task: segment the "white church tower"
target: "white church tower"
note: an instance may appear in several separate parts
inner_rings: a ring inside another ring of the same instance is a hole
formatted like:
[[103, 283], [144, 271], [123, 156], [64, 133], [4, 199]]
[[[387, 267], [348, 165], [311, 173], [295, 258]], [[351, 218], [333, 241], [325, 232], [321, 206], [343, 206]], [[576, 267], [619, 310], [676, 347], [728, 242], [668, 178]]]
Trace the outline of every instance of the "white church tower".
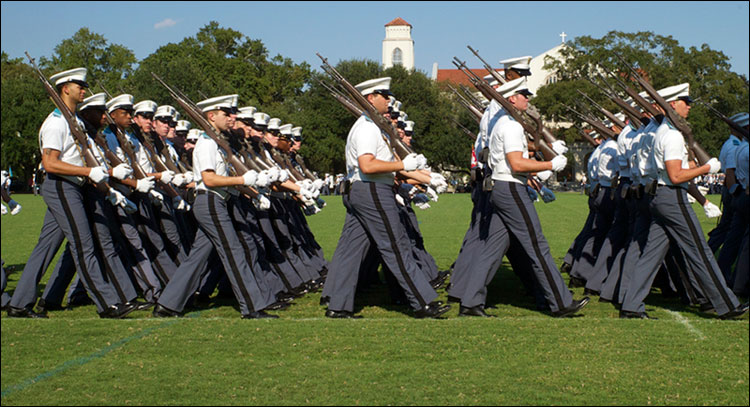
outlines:
[[414, 70], [414, 42], [411, 37], [411, 33], [412, 25], [399, 17], [385, 25], [386, 36], [383, 41], [382, 52], [382, 62], [385, 69], [389, 68], [395, 65], [401, 65], [408, 70]]

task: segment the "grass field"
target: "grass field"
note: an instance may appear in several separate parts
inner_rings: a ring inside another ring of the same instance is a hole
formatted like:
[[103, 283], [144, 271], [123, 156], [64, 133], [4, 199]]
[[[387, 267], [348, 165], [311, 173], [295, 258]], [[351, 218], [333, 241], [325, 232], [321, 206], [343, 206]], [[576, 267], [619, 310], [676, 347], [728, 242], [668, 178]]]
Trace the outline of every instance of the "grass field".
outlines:
[[[647, 300], [647, 309], [658, 321], [620, 320], [614, 306], [592, 301], [577, 318], [555, 319], [534, 310], [533, 301], [523, 295], [522, 285], [505, 264], [492, 283], [488, 303], [497, 304], [493, 319], [458, 318], [456, 305], [443, 320], [414, 320], [405, 309], [388, 305], [387, 289], [374, 289], [357, 298], [361, 320], [332, 320], [324, 318], [318, 292], [300, 299], [277, 320], [245, 321], [230, 304], [219, 304], [178, 319], [153, 319], [149, 312], [136, 312], [124, 320], [99, 320], [93, 306], [53, 312], [48, 320], [2, 319], [2, 405], [151, 405], [180, 404], [200, 405], [401, 404], [423, 405], [502, 404], [560, 404], [749, 405], [749, 377], [748, 320], [722, 321], [654, 293]], [[444, 195], [426, 211], [417, 211], [427, 248], [443, 270], [455, 260], [471, 211], [469, 195]], [[9, 276], [8, 290], [12, 291], [38, 236], [45, 208], [41, 198], [21, 194], [13, 197], [24, 206], [19, 216], [2, 216], [2, 258], [17, 271]], [[537, 205], [544, 231], [558, 264], [586, 219], [586, 196], [560, 192], [555, 203]], [[339, 197], [326, 197], [329, 206], [308, 220], [328, 259], [334, 251], [343, 223], [343, 209]], [[716, 223], [698, 211], [705, 233]], [[582, 297], [582, 288], [577, 288], [574, 297]]]

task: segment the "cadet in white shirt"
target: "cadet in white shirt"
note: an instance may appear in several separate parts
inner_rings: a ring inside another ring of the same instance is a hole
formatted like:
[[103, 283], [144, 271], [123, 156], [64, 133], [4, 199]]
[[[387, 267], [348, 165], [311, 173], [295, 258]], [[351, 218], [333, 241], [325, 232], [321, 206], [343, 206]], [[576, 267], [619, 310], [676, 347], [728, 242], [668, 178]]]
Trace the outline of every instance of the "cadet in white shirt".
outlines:
[[[747, 312], [748, 304], [741, 304], [727, 286], [716, 262], [703, 236], [702, 230], [696, 216], [687, 200], [687, 183], [699, 175], [718, 172], [721, 163], [713, 157], [706, 165], [690, 169], [688, 165], [688, 155], [684, 137], [666, 118], [655, 132], [651, 161], [656, 169], [658, 186], [650, 203], [650, 210], [654, 220], [651, 225], [648, 236], [648, 240], [635, 268], [635, 273], [631, 276], [620, 313], [620, 318], [651, 318], [646, 314], [644, 300], [648, 293], [659, 266], [664, 259], [671, 243], [678, 245], [692, 271], [700, 282], [706, 296], [722, 319], [737, 317]], [[690, 109], [689, 84], [685, 83], [664, 89], [659, 92], [680, 117], [687, 118]]]
[[[449, 310], [450, 306], [434, 301], [437, 294], [410, 254], [408, 235], [399, 218], [394, 189], [395, 171], [414, 171], [417, 167], [416, 154], [407, 155], [403, 161], [395, 160], [388, 138], [368, 116], [363, 114], [352, 127], [347, 138], [346, 157], [349, 187], [345, 191], [346, 217], [341, 236], [332, 260], [324, 291], [330, 298], [326, 316], [332, 318], [353, 318], [354, 298], [361, 262], [371, 245], [376, 247], [385, 265], [391, 270], [403, 289], [417, 318], [438, 317]], [[382, 115], [387, 112], [390, 93], [390, 77], [373, 79], [355, 86]]]

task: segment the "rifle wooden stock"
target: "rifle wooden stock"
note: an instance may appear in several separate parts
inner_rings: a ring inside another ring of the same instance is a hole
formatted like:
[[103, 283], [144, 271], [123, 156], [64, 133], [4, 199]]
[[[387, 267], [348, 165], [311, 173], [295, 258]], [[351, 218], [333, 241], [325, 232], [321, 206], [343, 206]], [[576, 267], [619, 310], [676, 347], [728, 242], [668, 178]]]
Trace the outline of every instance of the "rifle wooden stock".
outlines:
[[449, 85], [448, 86], [458, 97], [458, 102], [471, 113], [472, 117], [479, 123], [482, 119], [483, 113], [480, 112], [463, 97], [456, 89]]
[[635, 123], [639, 122], [642, 116], [640, 112], [639, 112], [629, 104], [622, 99], [617, 94], [607, 81], [601, 77], [601, 75], [597, 74], [602, 82], [607, 86], [608, 90], [603, 88], [601, 85], [589, 78], [585, 78], [600, 90], [606, 96], [620, 108], [629, 118], [629, 120]]
[[689, 148], [697, 159], [700, 165], [705, 165], [711, 158], [698, 142], [694, 138], [692, 131], [688, 124], [677, 114], [671, 106], [648, 82], [644, 80], [638, 72], [631, 66], [618, 54], [614, 53], [615, 56], [629, 69], [636, 80], [639, 84], [663, 110], [669, 119], [685, 137]]
[[461, 84], [459, 84], [459, 88], [463, 93], [467, 100], [469, 100], [476, 109], [480, 111], [483, 111], [484, 107], [484, 103], [475, 97], [473, 93], [470, 89], [465, 86]]
[[612, 131], [599, 121], [589, 116], [584, 115], [581, 113], [568, 106], [566, 106], [567, 109], [579, 117], [579, 118], [587, 123], [597, 130], [603, 136], [609, 138], [614, 138], [616, 137]]
[[483, 64], [485, 68], [489, 73], [492, 77], [500, 83], [503, 84], [507, 83], [507, 80], [501, 76], [498, 72], [479, 55], [477, 51], [475, 51], [472, 47], [467, 45], [467, 47]]
[[476, 141], [477, 135], [472, 132], [462, 125], [455, 119], [452, 118], [452, 120], [472, 141]]
[[583, 96], [602, 114], [620, 128], [624, 128], [628, 125], [619, 119], [612, 113], [606, 109], [601, 106], [597, 103], [585, 93], [579, 90], [576, 91]]
[[727, 124], [728, 126], [747, 140], [749, 136], [748, 129], [740, 126], [736, 123], [727, 117], [709, 104], [702, 101], [696, 101], [709, 109], [712, 113]]
[[316, 178], [314, 174], [312, 172], [306, 165], [304, 161], [304, 158], [298, 154], [297, 155], [296, 153], [295, 158], [297, 162], [302, 169], [304, 174], [306, 175], [308, 179], [315, 180]]
[[[57, 91], [48, 81], [36, 64], [33, 58], [26, 51], [25, 53], [45, 90], [67, 122], [75, 141], [79, 148], [83, 159], [87, 167], [97, 167], [101, 165], [88, 147], [87, 135], [79, 126], [68, 106], [64, 102]], [[109, 194], [110, 185], [106, 182], [94, 183], [92, 182], [97, 190], [106, 195]]]

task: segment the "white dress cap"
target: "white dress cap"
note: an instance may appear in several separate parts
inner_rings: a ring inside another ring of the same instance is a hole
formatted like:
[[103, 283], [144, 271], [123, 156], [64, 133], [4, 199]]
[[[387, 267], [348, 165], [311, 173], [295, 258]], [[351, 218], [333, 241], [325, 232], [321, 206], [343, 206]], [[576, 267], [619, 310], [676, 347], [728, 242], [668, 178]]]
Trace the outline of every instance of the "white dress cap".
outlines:
[[134, 115], [141, 113], [155, 113], [158, 106], [156, 102], [149, 100], [145, 100], [140, 102], [139, 102], [134, 105]]
[[281, 123], [281, 119], [277, 118], [271, 118], [268, 122], [268, 130], [279, 130], [280, 128]]
[[291, 138], [292, 134], [292, 124], [285, 124], [279, 127], [279, 131], [281, 135], [288, 136], [288, 138]]
[[177, 112], [175, 108], [169, 105], [162, 105], [157, 108], [154, 115], [154, 118], [163, 117], [168, 117], [173, 119], [176, 120], [175, 116]]
[[531, 75], [530, 70], [530, 64], [532, 57], [530, 56], [524, 56], [522, 57], [512, 58], [500, 61], [500, 63], [504, 65], [504, 70], [512, 69], [519, 72], [522, 76], [527, 76]]
[[233, 96], [232, 94], [232, 98], [231, 107], [233, 108], [237, 108], [238, 106], [238, 102], [239, 96], [238, 94], [234, 94]]
[[408, 114], [404, 112], [400, 112], [400, 114], [398, 120], [404, 122], [408, 120]]
[[181, 116], [181, 114], [177, 111], [175, 110], [173, 118], [173, 120], [178, 121], [180, 120]]
[[267, 114], [262, 112], [256, 112], [253, 116], [254, 123], [257, 125], [262, 126], [267, 126], [269, 123], [270, 117], [271, 116]]
[[406, 126], [404, 130], [406, 132], [413, 132], [414, 122], [415, 121], [406, 121]]
[[118, 109], [122, 108], [128, 110], [133, 110], [133, 96], [129, 94], [123, 94], [116, 96], [110, 100], [106, 104], [107, 112], [111, 113]]
[[225, 95], [202, 100], [195, 105], [204, 113], [215, 110], [218, 110], [223, 108], [228, 109], [232, 109], [232, 105], [233, 99], [236, 95]]
[[693, 102], [689, 95], [689, 83], [683, 83], [681, 84], [672, 86], [659, 90], [658, 93], [666, 102], [670, 102], [675, 101], [679, 99], [685, 99], [689, 102]]
[[298, 127], [300, 126], [292, 128], [292, 136], [296, 139], [301, 139], [302, 135], [302, 127]]
[[248, 106], [248, 107], [239, 108], [238, 115], [237, 113], [237, 118], [240, 119], [252, 120], [257, 110], [256, 108], [252, 106]]
[[742, 127], [747, 127], [749, 123], [750, 116], [747, 112], [743, 112], [735, 115], [729, 119], [733, 121], [737, 124]]
[[175, 131], [188, 131], [190, 130], [192, 126], [190, 122], [186, 120], [178, 120], [175, 129]]
[[391, 77], [383, 77], [361, 82], [354, 87], [359, 91], [365, 96], [376, 92], [381, 93], [387, 96], [391, 96], [390, 87]]
[[50, 81], [54, 82], [55, 86], [69, 82], [75, 82], [87, 88], [90, 86], [86, 83], [87, 69], [85, 68], [76, 68], [69, 70], [65, 71], [55, 74], [50, 77]]
[[400, 112], [400, 109], [403, 103], [397, 100], [393, 103], [391, 110], [391, 112], [398, 113]]
[[533, 95], [528, 89], [526, 77], [521, 77], [508, 82], [503, 85], [497, 89], [498, 93], [499, 93], [505, 98], [518, 94], [524, 94], [528, 96], [532, 96]]
[[93, 95], [84, 99], [82, 103], [81, 103], [78, 108], [80, 112], [86, 109], [94, 108], [98, 108], [104, 110], [106, 109], [106, 93], [102, 92]]
[[619, 120], [623, 122], [627, 121], [626, 120], [626, 117], [624, 113], [618, 113], [614, 116]]
[[195, 129], [191, 129], [188, 131], [187, 140], [197, 140], [199, 137], [201, 133], [201, 130], [197, 128], [193, 128]]

